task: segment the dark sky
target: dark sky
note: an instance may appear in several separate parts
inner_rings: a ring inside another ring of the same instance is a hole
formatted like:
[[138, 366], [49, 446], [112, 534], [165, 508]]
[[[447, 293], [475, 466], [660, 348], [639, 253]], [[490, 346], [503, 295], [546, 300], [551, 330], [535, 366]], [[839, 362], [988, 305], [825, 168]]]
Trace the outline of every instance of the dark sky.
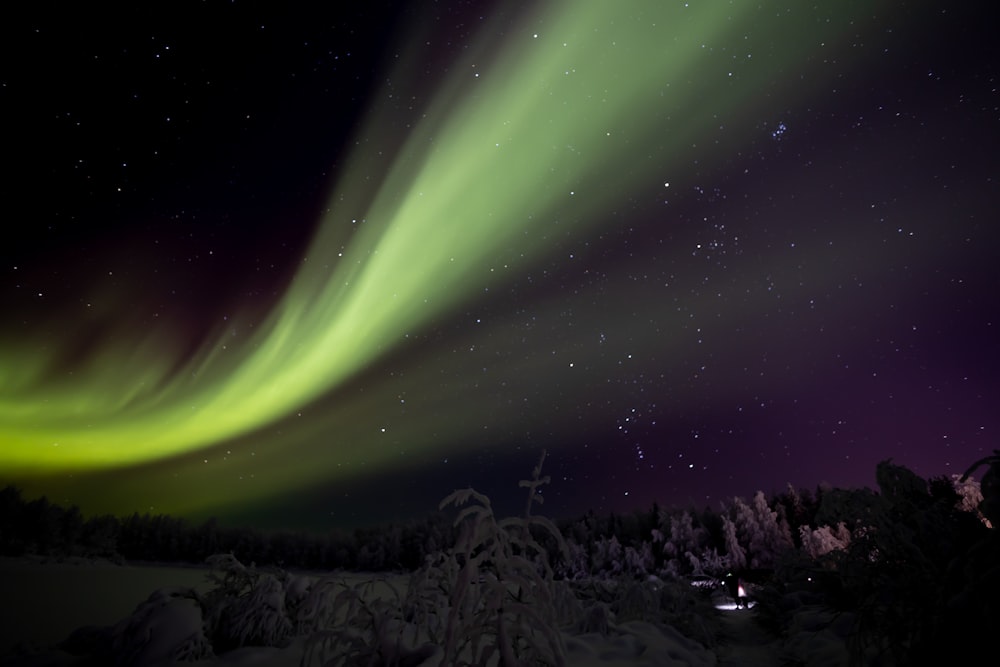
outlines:
[[998, 222], [1000, 103], [996, 10], [986, 3], [763, 2], [750, 7], [673, 2], [463, 3], [237, 3], [152, 3], [124, 9], [32, 7], [0, 28], [0, 111], [3, 121], [5, 235], [0, 257], [0, 480], [92, 512], [165, 512], [273, 527], [351, 525], [424, 514], [452, 489], [472, 485], [512, 512], [524, 503], [517, 485], [547, 448], [545, 512], [557, 516], [664, 505], [716, 505], [724, 497], [815, 485], [872, 486], [876, 462], [890, 458], [925, 477], [958, 473], [1000, 445]]

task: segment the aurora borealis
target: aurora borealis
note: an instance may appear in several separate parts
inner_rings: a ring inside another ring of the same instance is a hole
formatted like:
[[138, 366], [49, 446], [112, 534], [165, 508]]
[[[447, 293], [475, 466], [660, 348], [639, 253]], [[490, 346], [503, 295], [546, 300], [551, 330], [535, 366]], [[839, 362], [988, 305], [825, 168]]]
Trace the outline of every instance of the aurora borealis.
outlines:
[[796, 3], [564, 2], [460, 6], [445, 2], [355, 11], [191, 7], [111, 28], [98, 16], [37, 16], [9, 29], [3, 94], [11, 122], [52, 148], [13, 153], [6, 197], [23, 218], [2, 256], [4, 320], [0, 328], [0, 468], [3, 479], [92, 511], [152, 511], [296, 525], [375, 520], [427, 510], [450, 489], [467, 485], [512, 497], [542, 447], [549, 448], [553, 513], [696, 502], [792, 484], [869, 484], [876, 461], [890, 457], [924, 475], [956, 473], [997, 446], [996, 247], [997, 60], [978, 10], [830, 2], [806, 9]]

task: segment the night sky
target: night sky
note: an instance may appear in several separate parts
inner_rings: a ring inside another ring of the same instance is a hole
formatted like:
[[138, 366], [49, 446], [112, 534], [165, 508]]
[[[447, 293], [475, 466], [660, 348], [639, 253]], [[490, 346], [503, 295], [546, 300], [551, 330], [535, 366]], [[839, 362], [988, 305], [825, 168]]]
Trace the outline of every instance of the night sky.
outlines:
[[1000, 219], [1000, 64], [995, 3], [817, 2], [483, 2], [247, 3], [237, 2], [136, 3], [110, 10], [79, 3], [33, 4], [0, 27], [0, 113], [3, 135], [3, 240], [0, 244], [0, 482], [96, 513], [168, 513], [271, 528], [349, 526], [423, 515], [451, 490], [470, 485], [492, 496], [501, 511], [524, 507], [518, 484], [547, 448], [544, 513], [551, 516], [718, 503], [727, 497], [816, 485], [873, 486], [875, 463], [888, 457], [925, 477], [958, 473], [1000, 445]]

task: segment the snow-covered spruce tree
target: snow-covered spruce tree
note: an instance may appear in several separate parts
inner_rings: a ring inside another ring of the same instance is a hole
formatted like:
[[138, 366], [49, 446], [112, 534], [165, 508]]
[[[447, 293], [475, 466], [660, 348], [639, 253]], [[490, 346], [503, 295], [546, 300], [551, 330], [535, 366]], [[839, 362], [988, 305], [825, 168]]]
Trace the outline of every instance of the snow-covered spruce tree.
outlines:
[[[756, 517], [751, 507], [740, 497], [733, 497], [729, 509], [731, 520], [734, 525], [736, 538], [744, 553], [745, 567], [757, 567], [753, 563], [754, 554], [750, 549], [751, 544], [755, 541], [755, 536], [759, 531]], [[727, 540], [727, 551], [730, 545]], [[725, 526], [724, 531], [728, 532]]]
[[762, 491], [758, 491], [749, 504], [740, 497], [733, 498], [729, 510], [736, 528], [737, 540], [744, 551], [748, 567], [755, 569], [772, 568], [782, 553], [792, 547], [791, 536], [786, 523], [784, 527], [778, 523], [778, 513], [770, 508], [766, 496]]
[[672, 516], [669, 523], [669, 537], [665, 542], [663, 548], [664, 555], [669, 559], [664, 569], [677, 575], [684, 574], [690, 574], [696, 570], [700, 572], [700, 560], [696, 554], [702, 554], [707, 537], [706, 530], [701, 526], [695, 527], [693, 518], [690, 512], [686, 510], [677, 515]]
[[793, 544], [787, 522], [781, 525], [778, 512], [771, 509], [763, 491], [757, 491], [752, 502], [752, 508], [756, 523], [757, 531], [750, 537], [749, 551], [752, 555], [751, 560], [751, 566], [755, 568], [772, 568], [783, 552], [791, 548]]
[[743, 569], [747, 567], [747, 563], [746, 552], [740, 544], [737, 534], [736, 524], [727, 517], [723, 516], [723, 521], [726, 552], [726, 556], [731, 567], [737, 570]]

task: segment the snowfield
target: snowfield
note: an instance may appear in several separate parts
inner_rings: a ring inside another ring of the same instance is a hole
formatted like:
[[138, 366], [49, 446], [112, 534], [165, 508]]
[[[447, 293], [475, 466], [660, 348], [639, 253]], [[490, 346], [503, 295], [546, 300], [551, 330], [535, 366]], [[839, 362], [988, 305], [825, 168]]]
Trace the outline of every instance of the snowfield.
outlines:
[[[142, 666], [175, 665], [274, 667], [322, 664], [314, 635], [290, 635], [275, 646], [244, 646], [214, 653], [204, 634], [205, 621], [198, 603], [187, 595], [193, 590], [206, 596], [213, 588], [208, 569], [116, 564], [104, 562], [47, 562], [9, 559], [0, 562], [0, 574], [5, 584], [5, 603], [2, 607], [2, 665], [13, 667], [88, 665], [82, 657], [73, 655], [91, 636], [111, 637], [116, 650], [114, 664]], [[702, 644], [667, 624], [637, 619], [617, 621], [609, 605], [591, 607], [601, 613], [582, 616], [560, 630], [564, 664], [586, 666], [644, 665], [649, 666], [771, 665], [792, 657], [807, 665], [847, 665], [845, 631], [850, 625], [817, 606], [802, 606], [788, 640], [782, 641], [757, 627], [752, 610], [735, 608], [722, 591], [711, 592], [719, 617], [705, 622], [719, 621], [720, 634]], [[368, 606], [394, 601], [408, 584], [411, 575], [373, 575], [338, 573], [343, 590], [364, 590]], [[318, 573], [289, 575], [281, 586], [258, 586], [264, 593], [253, 600], [258, 612], [307, 597], [324, 578]], [[432, 666], [442, 664], [443, 650], [430, 642], [420, 627], [414, 635], [425, 642], [399, 654], [397, 664]], [[281, 625], [274, 620], [261, 624], [264, 613], [244, 616], [244, 630], [250, 632], [256, 617], [260, 630], [269, 631]], [[607, 581], [581, 583], [581, 590], [613, 590]], [[399, 625], [392, 636], [403, 639], [415, 626]]]
[[66, 638], [77, 628], [88, 625], [109, 626], [129, 615], [154, 591], [163, 587], [186, 586], [208, 591], [211, 586], [206, 577], [207, 569], [149, 565], [117, 565], [108, 561], [20, 559], [0, 558], [0, 579], [3, 583], [3, 602], [0, 606], [0, 656], [8, 652], [18, 643], [39, 646], [51, 646]]

